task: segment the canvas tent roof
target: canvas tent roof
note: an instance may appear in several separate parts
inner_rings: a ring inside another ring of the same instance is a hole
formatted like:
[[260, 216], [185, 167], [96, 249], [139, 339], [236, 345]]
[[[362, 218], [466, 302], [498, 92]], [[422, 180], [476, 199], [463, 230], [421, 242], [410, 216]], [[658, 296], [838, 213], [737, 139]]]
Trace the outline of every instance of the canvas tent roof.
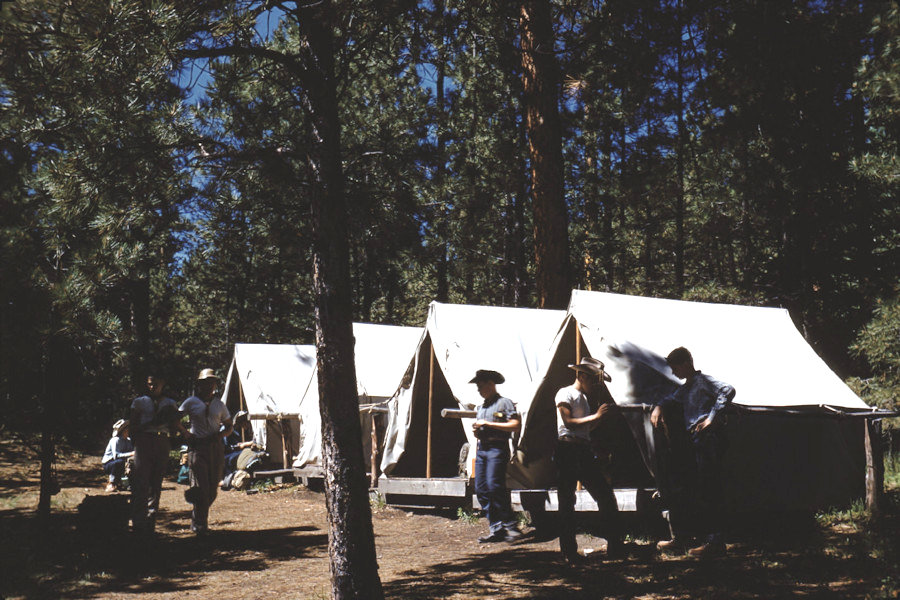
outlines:
[[[670, 484], [664, 463], [669, 453], [658, 453], [659, 443], [669, 445], [649, 423], [648, 405], [656, 403], [682, 383], [673, 377], [663, 357], [681, 345], [692, 351], [697, 368], [736, 387], [735, 405], [745, 408], [724, 424], [728, 446], [724, 467], [727, 506], [732, 510], [815, 509], [847, 504], [862, 492], [865, 472], [862, 419], [835, 418], [845, 414], [873, 414], [873, 410], [860, 400], [826, 365], [800, 335], [786, 310], [658, 299], [578, 290], [572, 293], [568, 316], [554, 343], [554, 354], [526, 419], [519, 447], [526, 478], [538, 486], [548, 485], [548, 458], [553, 446], [553, 394], [563, 383], [565, 364], [586, 353], [604, 361], [613, 380], [607, 385], [618, 405], [645, 405], [623, 412], [645, 465], [661, 490]], [[632, 461], [619, 475], [629, 476], [641, 470], [638, 461]]]
[[[871, 409], [856, 397], [805, 342], [784, 310], [655, 299], [575, 290], [568, 312], [455, 305], [432, 303], [426, 328], [404, 385], [393, 400], [381, 468], [387, 477], [426, 477], [426, 443], [431, 436], [434, 468], [428, 477], [456, 477], [458, 451], [465, 442], [473, 442], [469, 420], [440, 419], [440, 410], [481, 401], [469, 380], [477, 368], [497, 369], [508, 378], [498, 391], [514, 400], [525, 419], [517, 456], [509, 471], [509, 484], [522, 488], [552, 488], [556, 477], [551, 458], [556, 438], [555, 394], [560, 387], [572, 384], [573, 372], [567, 366], [586, 354], [603, 359], [614, 380], [608, 386], [618, 404], [650, 405], [679, 386], [662, 357], [681, 344], [692, 350], [698, 367], [737, 388], [735, 402], [751, 409], [726, 424], [731, 447], [726, 460], [729, 507], [738, 510], [818, 508], [845, 503], [860, 493], [864, 473], [861, 419], [834, 418], [838, 411], [871, 414]], [[622, 410], [625, 420], [614, 426], [618, 458], [613, 461], [613, 483], [625, 487], [651, 486], [659, 468], [657, 446], [661, 433], [649, 425], [649, 406]], [[429, 395], [434, 403], [429, 426]]]
[[[457, 459], [460, 447], [464, 442], [474, 443], [470, 419], [458, 420], [443, 419], [439, 416], [441, 408], [459, 408], [482, 402], [475, 386], [469, 383], [477, 369], [491, 369], [503, 374], [506, 381], [497, 388], [500, 394], [513, 400], [522, 414], [526, 411], [545, 370], [554, 337], [565, 317], [565, 311], [449, 304], [431, 302], [425, 332], [412, 360], [410, 379], [392, 401], [381, 468], [387, 475], [424, 477], [428, 426], [429, 389], [433, 390], [432, 431], [432, 446], [436, 455], [434, 476], [456, 476], [458, 467]], [[429, 378], [432, 350], [435, 369], [433, 378]]]
[[362, 323], [353, 323], [358, 391], [361, 401], [374, 402], [381, 402], [393, 397], [408, 367], [408, 359], [422, 338], [424, 328]]
[[[299, 415], [300, 421], [298, 446], [299, 450], [294, 458], [294, 466], [321, 464], [321, 442], [315, 345], [265, 344], [236, 344], [233, 359], [226, 380], [223, 399], [232, 410], [238, 408], [239, 385], [243, 393], [243, 406], [252, 414], [278, 415], [283, 414]], [[362, 403], [385, 401], [393, 396], [408, 366], [408, 359], [422, 336], [422, 328], [358, 323], [353, 323], [358, 391]], [[254, 439], [267, 448], [267, 427], [265, 422], [254, 421]]]
[[577, 320], [581, 336], [592, 355], [606, 362], [613, 379], [608, 387], [619, 403], [647, 402], [632, 376], [633, 369], [649, 367], [675, 381], [663, 358], [675, 347], [684, 346], [690, 350], [698, 368], [738, 390], [733, 403], [744, 406], [778, 408], [826, 408], [851, 411], [871, 410], [820, 358], [795, 327], [787, 310], [783, 309], [683, 301], [577, 290], [573, 290], [568, 312]]

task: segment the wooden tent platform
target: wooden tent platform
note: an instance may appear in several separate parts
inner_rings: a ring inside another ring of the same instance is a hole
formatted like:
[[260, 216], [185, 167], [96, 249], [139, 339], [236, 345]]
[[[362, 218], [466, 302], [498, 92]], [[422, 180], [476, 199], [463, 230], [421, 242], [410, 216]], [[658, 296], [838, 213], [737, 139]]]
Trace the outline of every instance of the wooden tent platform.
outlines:
[[[391, 478], [381, 477], [378, 483], [378, 490], [390, 505], [443, 506], [449, 505], [470, 506], [474, 508], [481, 508], [474, 493], [472, 480], [460, 477], [454, 478]], [[536, 489], [532, 490], [510, 490], [513, 509], [517, 511], [542, 512], [558, 512], [557, 490], [553, 489]], [[652, 509], [652, 495], [655, 489], [630, 488], [614, 490], [620, 511], [629, 512], [643, 512]], [[575, 511], [591, 512], [599, 510], [597, 505], [586, 490], [577, 490]]]

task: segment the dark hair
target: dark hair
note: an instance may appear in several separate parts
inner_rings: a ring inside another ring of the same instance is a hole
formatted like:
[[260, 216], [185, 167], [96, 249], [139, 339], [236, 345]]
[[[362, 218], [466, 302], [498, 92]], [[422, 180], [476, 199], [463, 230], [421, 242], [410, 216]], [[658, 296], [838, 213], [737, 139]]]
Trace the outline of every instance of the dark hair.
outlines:
[[691, 353], [684, 347], [678, 347], [670, 352], [666, 359], [667, 364], [670, 365], [686, 364], [693, 367], [693, 359]]

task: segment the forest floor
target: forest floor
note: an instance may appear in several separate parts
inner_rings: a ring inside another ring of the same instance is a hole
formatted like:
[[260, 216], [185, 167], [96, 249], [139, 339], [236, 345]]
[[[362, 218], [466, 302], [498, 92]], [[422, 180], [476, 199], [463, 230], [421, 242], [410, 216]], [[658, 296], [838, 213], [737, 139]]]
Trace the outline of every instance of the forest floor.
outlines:
[[[727, 556], [705, 560], [657, 555], [653, 536], [632, 531], [626, 559], [606, 560], [601, 539], [579, 533], [579, 546], [590, 551], [585, 566], [574, 570], [559, 563], [557, 540], [527, 538], [514, 544], [479, 544], [476, 538], [487, 530], [484, 519], [459, 518], [455, 511], [402, 510], [372, 503], [380, 575], [386, 597], [399, 599], [526, 598], [897, 598], [900, 584], [900, 489], [889, 489], [885, 514], [875, 521], [858, 508], [805, 519], [765, 520], [730, 539]], [[199, 539], [189, 532], [189, 506], [183, 499], [183, 487], [168, 479], [164, 484], [161, 515], [155, 540], [139, 543], [122, 524], [105, 528], [97, 514], [113, 524], [125, 505], [126, 494], [103, 494], [104, 478], [97, 457], [68, 453], [58, 464], [61, 493], [54, 497], [50, 534], [40, 536], [35, 519], [38, 473], [36, 457], [9, 441], [0, 442], [0, 598], [116, 598], [317, 599], [330, 597], [327, 521], [323, 494], [298, 485], [267, 485], [245, 492], [221, 492], [211, 511], [211, 535]]]

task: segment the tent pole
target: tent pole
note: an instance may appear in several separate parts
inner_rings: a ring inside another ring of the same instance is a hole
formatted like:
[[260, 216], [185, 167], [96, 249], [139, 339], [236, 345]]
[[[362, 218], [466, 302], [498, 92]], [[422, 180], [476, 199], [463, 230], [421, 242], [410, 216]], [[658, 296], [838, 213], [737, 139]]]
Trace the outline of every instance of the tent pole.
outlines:
[[[246, 410], [246, 404], [242, 385], [238, 376], [239, 400], [240, 410]], [[241, 440], [242, 442], [246, 441], [245, 436], [244, 428], [242, 426], [241, 431]]]
[[426, 478], [431, 478], [432, 456], [432, 428], [433, 406], [434, 384], [434, 377], [435, 355], [432, 341], [430, 353], [429, 386], [428, 399], [427, 443], [426, 450]]
[[372, 423], [371, 430], [371, 466], [370, 485], [372, 488], [376, 488], [378, 479], [377, 468], [378, 440], [376, 422], [377, 416], [375, 413], [370, 413]]
[[[573, 320], [575, 327], [575, 363], [577, 364], [581, 362], [581, 337], [579, 325], [577, 320]], [[582, 482], [578, 480], [576, 487], [576, 491], [580, 491], [583, 489]]]
[[884, 467], [881, 434], [882, 425], [880, 419], [867, 419], [865, 421], [866, 475], [865, 479], [866, 485], [866, 508], [875, 515], [881, 511], [883, 503], [884, 479]]
[[574, 320], [575, 326], [575, 364], [580, 363], [581, 359], [581, 341], [582, 341], [578, 322]]
[[285, 423], [279, 414], [279, 422], [281, 433], [282, 446], [283, 462], [283, 468], [286, 469], [288, 468], [288, 458], [289, 452], [287, 446], [285, 431]]

